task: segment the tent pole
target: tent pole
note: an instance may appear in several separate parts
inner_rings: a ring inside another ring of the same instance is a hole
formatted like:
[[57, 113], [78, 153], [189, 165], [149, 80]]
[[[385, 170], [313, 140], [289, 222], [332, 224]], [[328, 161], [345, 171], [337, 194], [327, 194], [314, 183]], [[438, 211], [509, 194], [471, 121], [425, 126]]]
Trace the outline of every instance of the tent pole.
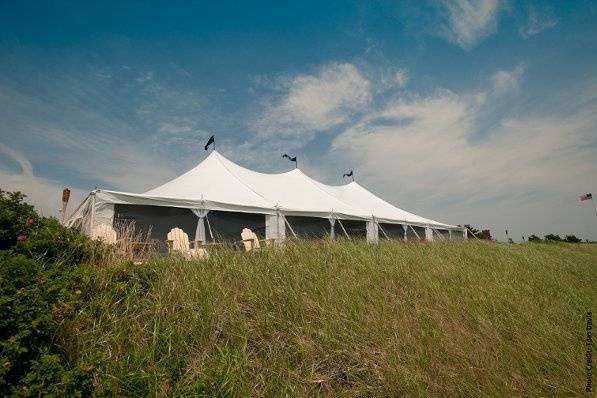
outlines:
[[443, 235], [437, 231], [437, 229], [430, 227], [432, 231], [434, 231], [438, 237], [441, 239], [439, 240], [444, 240], [445, 242], [445, 237], [443, 237]]
[[467, 232], [470, 232], [476, 239], [480, 241], [481, 239], [476, 236], [477, 235], [473, 233], [470, 229], [471, 228], [467, 228], [465, 229], [469, 231]]
[[208, 215], [206, 214], [205, 218], [207, 222], [208, 228], [209, 233], [213, 243], [214, 241], [215, 243], [215, 240], [213, 236], [209, 220]]
[[285, 216], [283, 214], [282, 216], [283, 218], [285, 223], [289, 228], [295, 238], [298, 238], [295, 232], [290, 224], [287, 220]]
[[416, 231], [412, 226], [413, 225], [408, 224], [408, 227], [412, 228], [411, 229], [417, 237], [420, 241], [421, 239], [419, 235]]
[[390, 239], [383, 228], [382, 228], [380, 223], [377, 223], [379, 230], [381, 230], [384, 236], [387, 240], [391, 240]]
[[344, 227], [339, 218], [336, 217], [336, 218], [342, 229], [345, 235], [348, 239], [348, 240], [352, 240], [351, 239]]
[[92, 193], [91, 204], [91, 213], [90, 218], [89, 235], [91, 235], [93, 231], [95, 214], [95, 210], [96, 194], [95, 192]]

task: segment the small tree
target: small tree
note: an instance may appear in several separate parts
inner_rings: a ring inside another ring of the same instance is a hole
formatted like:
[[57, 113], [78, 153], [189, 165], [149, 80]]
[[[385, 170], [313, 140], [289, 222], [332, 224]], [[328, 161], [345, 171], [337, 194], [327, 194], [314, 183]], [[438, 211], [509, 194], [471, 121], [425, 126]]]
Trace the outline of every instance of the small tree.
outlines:
[[480, 239], [487, 240], [491, 240], [492, 238], [490, 232], [490, 230], [480, 230], [468, 224], [465, 224], [464, 227], [468, 229], [473, 235]]
[[492, 240], [492, 235], [491, 237], [490, 230], [488, 229], [484, 229], [486, 230], [482, 230], [478, 235], [479, 239], [488, 240]]
[[566, 235], [565, 240], [566, 242], [573, 243], [578, 243], [582, 242], [582, 239], [578, 238], [574, 235]]
[[548, 234], [544, 237], [546, 241], [561, 242], [562, 240], [560, 236], [556, 234]]
[[541, 238], [534, 234], [533, 234], [528, 237], [528, 242], [541, 242], [542, 240]]

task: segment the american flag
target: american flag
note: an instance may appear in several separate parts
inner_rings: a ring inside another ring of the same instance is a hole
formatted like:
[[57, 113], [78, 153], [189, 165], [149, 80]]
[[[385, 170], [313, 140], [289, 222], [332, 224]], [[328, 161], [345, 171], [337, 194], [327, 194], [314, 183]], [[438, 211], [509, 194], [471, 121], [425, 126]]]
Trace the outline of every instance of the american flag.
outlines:
[[592, 193], [588, 193], [586, 194], [580, 195], [579, 197], [580, 201], [583, 201], [592, 199]]

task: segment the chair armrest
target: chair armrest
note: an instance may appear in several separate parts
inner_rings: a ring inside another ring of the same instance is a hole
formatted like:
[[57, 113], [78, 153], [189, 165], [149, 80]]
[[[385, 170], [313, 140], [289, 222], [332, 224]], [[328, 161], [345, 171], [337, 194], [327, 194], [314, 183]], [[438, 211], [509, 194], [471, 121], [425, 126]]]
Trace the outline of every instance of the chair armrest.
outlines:
[[265, 246], [268, 247], [273, 246], [275, 243], [275, 238], [266, 238], [268, 239], [263, 239], [259, 241], [261, 242], [265, 242]]
[[203, 241], [199, 240], [190, 240], [189, 243], [189, 248], [191, 249], [195, 249], [203, 245]]

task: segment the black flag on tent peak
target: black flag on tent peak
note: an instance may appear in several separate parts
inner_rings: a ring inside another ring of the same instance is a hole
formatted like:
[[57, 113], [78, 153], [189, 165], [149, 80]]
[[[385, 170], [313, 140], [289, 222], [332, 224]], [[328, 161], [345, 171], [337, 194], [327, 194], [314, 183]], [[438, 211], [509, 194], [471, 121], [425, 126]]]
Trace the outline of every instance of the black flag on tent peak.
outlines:
[[282, 158], [286, 158], [293, 162], [295, 162], [295, 168], [298, 168], [298, 164], [297, 157], [295, 156], [293, 157], [287, 154], [283, 154], [282, 157]]
[[348, 177], [352, 177], [353, 175], [353, 171], [352, 169], [349, 173], [343, 174], [343, 178]]
[[209, 139], [204, 148], [207, 152], [209, 146], [212, 144], [214, 144], [214, 150], [215, 148], [215, 139], [213, 134]]

